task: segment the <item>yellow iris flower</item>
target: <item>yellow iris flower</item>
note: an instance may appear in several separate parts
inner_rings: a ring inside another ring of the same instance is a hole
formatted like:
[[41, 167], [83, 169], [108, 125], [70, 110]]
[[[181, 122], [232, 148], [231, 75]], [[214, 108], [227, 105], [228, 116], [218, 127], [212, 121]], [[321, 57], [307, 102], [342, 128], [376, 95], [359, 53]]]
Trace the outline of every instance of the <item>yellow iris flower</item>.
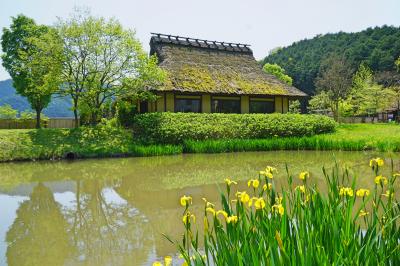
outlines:
[[233, 215], [226, 218], [227, 223], [231, 223], [233, 224], [237, 223], [238, 219], [239, 218], [235, 215]]
[[231, 184], [237, 185], [237, 182], [235, 181], [230, 180], [232, 179], [227, 178], [224, 180], [225, 182], [228, 186], [233, 185]]
[[297, 186], [295, 189], [300, 191], [301, 193], [305, 193], [306, 191], [306, 189], [304, 185], [299, 185], [301, 186]]
[[395, 192], [391, 192], [388, 190], [385, 191], [387, 192], [381, 195], [386, 197], [390, 198], [388, 197], [393, 197], [394, 193]]
[[208, 207], [214, 207], [215, 205], [207, 200], [206, 198], [202, 198], [202, 199], [205, 203], [207, 208]]
[[276, 204], [272, 206], [272, 211], [276, 213], [279, 213], [282, 217], [284, 213], [284, 206], [283, 208], [282, 204]]
[[246, 191], [242, 192], [237, 192], [236, 195], [240, 200], [242, 203], [246, 203], [250, 200], [250, 196], [248, 195]]
[[342, 196], [348, 196], [353, 197], [354, 193], [352, 188], [350, 187], [341, 187], [339, 191], [339, 195]]
[[277, 172], [277, 169], [275, 167], [267, 166], [265, 170], [264, 171], [260, 171], [259, 174], [262, 175], [263, 175], [271, 179], [273, 178], [273, 172]]
[[371, 167], [378, 166], [380, 167], [384, 165], [384, 160], [378, 157], [376, 158], [371, 159], [369, 164], [370, 166]]
[[188, 205], [192, 204], [192, 197], [184, 195], [184, 197], [183, 195], [180, 199], [180, 204], [185, 207]]
[[165, 256], [164, 258], [164, 262], [165, 266], [171, 266], [172, 264], [172, 257], [170, 256]]
[[376, 185], [377, 184], [383, 185], [381, 184], [387, 185], [388, 181], [386, 177], [379, 175], [380, 176], [376, 176], [374, 182], [375, 180]]
[[279, 196], [275, 198], [276, 205], [277, 204], [281, 204], [283, 200], [283, 197]]
[[195, 215], [194, 215], [189, 212], [187, 212], [182, 218], [183, 223], [186, 225], [186, 224], [191, 222], [192, 219], [194, 224], [195, 222]]
[[299, 175], [299, 179], [304, 180], [308, 179], [310, 175], [308, 171], [303, 171], [305, 172], [301, 172]]
[[264, 184], [263, 187], [263, 191], [270, 190], [272, 189], [272, 184], [270, 183], [266, 184]]
[[214, 208], [210, 207], [207, 207], [206, 210], [206, 212], [208, 212], [215, 216], [216, 214], [216, 210], [215, 212]]
[[370, 192], [368, 189], [359, 189], [356, 191], [356, 195], [359, 197], [369, 196]]
[[252, 179], [248, 181], [248, 187], [253, 186], [253, 188], [258, 188], [258, 187], [260, 183], [258, 179]]
[[265, 208], [266, 205], [264, 200], [261, 196], [260, 198], [256, 198], [254, 204], [254, 205], [257, 210]]

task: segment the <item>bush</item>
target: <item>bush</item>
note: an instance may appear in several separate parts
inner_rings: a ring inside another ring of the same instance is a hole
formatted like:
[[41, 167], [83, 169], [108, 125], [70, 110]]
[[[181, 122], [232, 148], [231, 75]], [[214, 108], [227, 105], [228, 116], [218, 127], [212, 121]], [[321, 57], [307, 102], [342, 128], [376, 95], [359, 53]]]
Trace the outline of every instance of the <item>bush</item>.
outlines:
[[181, 143], [186, 140], [228, 139], [245, 139], [266, 138], [276, 136], [307, 136], [334, 131], [335, 123], [331, 118], [325, 116], [317, 115], [283, 114], [241, 114], [197, 113], [149, 113], [137, 115], [134, 124], [134, 131], [138, 138], [143, 141], [153, 143]]

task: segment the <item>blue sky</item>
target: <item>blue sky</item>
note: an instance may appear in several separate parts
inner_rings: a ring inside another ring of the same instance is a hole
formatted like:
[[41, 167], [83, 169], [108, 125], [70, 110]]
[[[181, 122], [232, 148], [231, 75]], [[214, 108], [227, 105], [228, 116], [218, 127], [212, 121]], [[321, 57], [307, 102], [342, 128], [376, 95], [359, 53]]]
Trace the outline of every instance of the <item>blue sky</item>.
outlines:
[[[317, 34], [342, 31], [349, 32], [359, 31], [369, 27], [385, 25], [400, 26], [400, 0], [264, 0], [150, 0], [139, 1], [133, 0], [74, 0], [0, 0], [0, 28], [8, 27], [11, 21], [10, 17], [22, 13], [35, 19], [37, 23], [52, 25], [58, 17], [67, 18], [72, 11], [74, 7], [89, 7], [93, 14], [108, 17], [114, 16], [126, 27], [136, 29], [137, 35], [146, 50], [150, 50], [148, 44], [151, 32], [159, 32], [221, 41], [238, 42], [251, 44], [256, 58], [260, 59], [267, 55], [269, 50], [279, 46], [286, 46], [301, 39], [310, 38]], [[9, 77], [4, 68], [0, 67], [0, 81]]]

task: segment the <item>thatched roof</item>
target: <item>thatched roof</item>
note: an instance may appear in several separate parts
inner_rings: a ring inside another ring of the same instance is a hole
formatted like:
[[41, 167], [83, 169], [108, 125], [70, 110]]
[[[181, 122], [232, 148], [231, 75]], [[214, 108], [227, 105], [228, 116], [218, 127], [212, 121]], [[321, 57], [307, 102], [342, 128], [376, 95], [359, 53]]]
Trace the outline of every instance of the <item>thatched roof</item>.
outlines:
[[150, 43], [151, 49], [150, 54], [156, 53], [158, 57], [160, 67], [167, 71], [168, 78], [164, 85], [158, 89], [164, 91], [198, 92], [207, 93], [230, 94], [269, 95], [282, 95], [302, 97], [307, 95], [293, 86], [288, 85], [282, 82], [273, 76], [264, 72], [261, 67], [255, 59], [249, 45], [211, 41], [159, 34], [153, 34]]

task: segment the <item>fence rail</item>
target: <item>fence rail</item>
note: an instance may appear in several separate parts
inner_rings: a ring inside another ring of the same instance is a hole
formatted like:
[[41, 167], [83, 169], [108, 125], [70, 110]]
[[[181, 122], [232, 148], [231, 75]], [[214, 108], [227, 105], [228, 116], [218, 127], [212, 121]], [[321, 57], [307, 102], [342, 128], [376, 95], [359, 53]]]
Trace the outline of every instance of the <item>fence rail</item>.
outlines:
[[[0, 119], [0, 129], [30, 129], [35, 128], [36, 124], [36, 120], [34, 119]], [[49, 128], [73, 128], [75, 127], [75, 123], [74, 118], [49, 118], [49, 119], [41, 121], [42, 125], [42, 127]]]

